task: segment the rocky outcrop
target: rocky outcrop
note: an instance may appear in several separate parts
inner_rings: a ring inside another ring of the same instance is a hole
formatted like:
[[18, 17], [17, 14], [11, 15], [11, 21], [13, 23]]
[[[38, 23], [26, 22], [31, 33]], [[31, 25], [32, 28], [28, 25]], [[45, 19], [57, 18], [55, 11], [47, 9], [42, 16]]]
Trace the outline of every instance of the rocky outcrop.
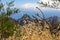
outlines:
[[33, 20], [28, 14], [24, 14], [21, 18], [17, 20], [20, 25], [23, 26], [24, 24], [28, 24], [29, 22], [33, 22]]

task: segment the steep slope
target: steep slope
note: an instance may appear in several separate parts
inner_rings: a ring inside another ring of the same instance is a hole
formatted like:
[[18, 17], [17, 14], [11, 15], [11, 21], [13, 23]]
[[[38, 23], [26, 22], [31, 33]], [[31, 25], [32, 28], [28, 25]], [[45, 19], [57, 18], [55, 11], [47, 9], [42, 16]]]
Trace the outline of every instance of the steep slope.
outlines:
[[32, 23], [33, 19], [27, 14], [24, 14], [21, 18], [17, 20], [19, 24], [23, 26], [24, 24], [28, 24], [31, 20]]

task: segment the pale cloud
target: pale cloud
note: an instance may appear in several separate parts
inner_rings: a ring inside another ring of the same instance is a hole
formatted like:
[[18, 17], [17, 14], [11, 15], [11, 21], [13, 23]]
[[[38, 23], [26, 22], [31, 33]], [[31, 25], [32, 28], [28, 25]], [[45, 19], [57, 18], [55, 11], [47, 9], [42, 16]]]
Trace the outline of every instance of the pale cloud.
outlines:
[[[25, 3], [27, 4], [22, 4], [20, 7], [25, 10], [29, 9], [36, 10], [37, 10], [36, 7], [37, 7], [44, 10], [52, 9], [54, 8], [46, 7], [41, 7], [40, 4], [34, 3]], [[48, 3], [47, 2], [49, 1], [50, 2], [50, 6], [52, 2], [53, 4], [53, 1], [49, 0], [40, 0], [40, 2]]]
[[21, 4], [21, 8], [25, 10], [28, 9], [37, 10], [36, 7], [41, 8], [39, 9], [44, 9], [45, 10], [49, 8], [43, 7], [42, 8], [39, 4], [35, 3], [27, 3], [22, 5]]
[[38, 4], [34, 3], [27, 3], [20, 6], [25, 9], [31, 9], [29, 8], [33, 9], [32, 8], [34, 9], [39, 6]]

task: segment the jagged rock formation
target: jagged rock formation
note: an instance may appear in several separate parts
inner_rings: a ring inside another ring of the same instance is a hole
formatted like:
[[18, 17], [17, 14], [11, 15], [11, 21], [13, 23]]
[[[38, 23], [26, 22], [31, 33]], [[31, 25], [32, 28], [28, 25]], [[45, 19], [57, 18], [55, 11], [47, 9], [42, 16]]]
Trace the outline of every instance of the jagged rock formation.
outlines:
[[60, 18], [56, 16], [52, 16], [54, 17], [49, 17], [48, 20], [50, 23], [51, 24], [50, 29], [51, 33], [52, 33], [56, 34], [60, 29]]
[[[22, 31], [21, 32], [23, 32], [23, 30], [24, 30], [25, 32], [23, 33], [24, 35], [22, 35], [23, 37], [22, 37], [22, 40], [60, 40], [60, 31], [57, 30], [60, 28], [60, 26], [58, 25], [57, 26], [53, 25], [51, 28], [53, 29], [50, 31], [49, 25], [47, 25], [47, 23], [45, 23], [45, 25], [44, 25], [44, 30], [43, 31], [41, 30], [41, 24], [39, 22], [37, 27], [35, 22], [31, 22], [28, 25], [24, 25], [23, 28], [21, 27], [20, 28]], [[55, 16], [51, 18], [48, 18], [49, 20], [46, 19], [47, 22], [53, 22], [53, 24], [58, 23], [59, 25], [58, 20], [59, 18]], [[57, 35], [54, 34], [52, 36], [51, 31], [57, 34]], [[54, 23], [53, 20], [54, 20]], [[46, 28], [46, 27], [48, 27]], [[24, 29], [22, 30], [22, 29]], [[51, 25], [52, 25], [52, 24]], [[29, 27], [28, 27], [29, 26]], [[54, 27], [53, 26], [54, 26]], [[58, 26], [59, 26], [59, 27]], [[56, 28], [55, 27], [56, 27]], [[48, 29], [47, 28], [48, 28]], [[54, 28], [55, 28], [55, 29]], [[57, 28], [58, 28], [58, 29]]]
[[20, 25], [23, 26], [24, 24], [28, 24], [29, 22], [33, 22], [33, 20], [28, 14], [24, 14], [21, 18], [17, 20]]
[[[21, 21], [23, 21], [24, 25], [22, 26], [21, 25], [19, 26], [20, 29], [18, 29], [18, 32], [16, 32], [15, 36], [10, 37], [7, 40], [11, 40], [12, 39], [12, 40], [60, 40], [60, 31], [58, 31], [60, 26], [59, 27], [57, 27], [58, 29], [55, 29], [53, 28], [52, 32], [55, 32], [57, 30], [58, 32], [56, 33], [57, 35], [54, 34], [52, 35], [50, 30], [50, 26], [48, 25], [48, 23], [45, 23], [45, 25], [44, 25], [44, 30], [42, 32], [41, 27], [43, 26], [41, 24], [42, 21], [41, 20], [38, 20], [38, 22], [37, 23], [38, 25], [36, 26], [36, 23], [34, 22], [34, 20], [32, 21], [32, 19], [28, 15], [25, 14], [25, 15], [23, 15], [23, 17], [21, 18], [18, 21], [19, 22], [19, 25]], [[59, 19], [58, 17], [52, 17], [52, 18], [48, 18], [48, 19], [46, 19], [47, 22], [51, 22], [50, 20], [53, 20], [54, 19], [54, 22], [57, 22], [57, 18]], [[28, 24], [27, 24], [24, 22], [24, 19], [26, 21], [28, 20]], [[18, 34], [18, 37], [17, 34]], [[26, 18], [26, 17], [28, 17]], [[46, 27], [48, 27], [46, 28]], [[52, 22], [53, 22], [53, 21]], [[52, 28], [52, 27], [51, 27]]]

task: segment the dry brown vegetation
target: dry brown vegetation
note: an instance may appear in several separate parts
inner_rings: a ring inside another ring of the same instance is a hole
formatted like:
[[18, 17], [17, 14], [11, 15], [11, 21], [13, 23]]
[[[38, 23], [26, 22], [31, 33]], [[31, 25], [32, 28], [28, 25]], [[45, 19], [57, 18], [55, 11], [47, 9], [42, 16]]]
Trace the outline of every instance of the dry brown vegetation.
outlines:
[[[28, 16], [27, 15], [24, 15], [21, 19], [18, 20], [18, 23], [17, 23], [18, 25], [16, 27], [19, 27], [16, 29], [16, 31], [14, 31], [14, 35], [10, 36], [8, 38], [5, 39], [5, 38], [1, 40], [60, 40], [60, 23], [58, 22], [58, 19], [56, 20], [56, 17], [53, 18], [53, 17], [51, 21], [47, 20], [47, 19], [42, 19], [43, 20], [35, 18], [34, 20], [31, 20], [31, 18]], [[23, 25], [20, 24], [20, 21]], [[12, 22], [13, 22], [13, 19]], [[15, 21], [14, 21], [15, 22]], [[16, 22], [17, 22], [17, 21]], [[23, 23], [22, 22], [23, 22]]]
[[43, 32], [42, 30], [41, 26], [42, 27], [40, 23], [38, 23], [37, 27], [36, 24], [37, 23], [31, 22], [27, 24], [26, 24], [23, 26], [18, 26], [21, 28], [16, 31], [18, 32], [14, 34], [14, 36], [8, 38], [7, 40], [60, 40], [60, 33], [59, 35], [60, 31], [57, 32], [55, 36], [55, 34], [51, 34], [49, 27], [49, 25], [45, 23]]

